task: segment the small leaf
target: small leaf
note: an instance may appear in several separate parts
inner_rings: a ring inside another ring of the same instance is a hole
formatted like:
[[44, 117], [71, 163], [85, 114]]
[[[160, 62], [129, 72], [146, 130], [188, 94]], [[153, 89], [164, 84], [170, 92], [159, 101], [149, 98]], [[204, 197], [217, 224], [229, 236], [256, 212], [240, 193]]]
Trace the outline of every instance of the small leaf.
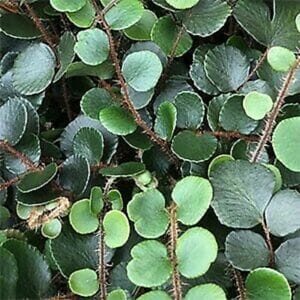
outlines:
[[110, 132], [114, 134], [121, 135], [126, 135], [132, 133], [136, 130], [137, 126], [134, 119], [130, 113], [128, 111], [121, 107], [111, 106], [112, 107], [105, 108], [100, 111], [100, 120], [105, 128]]
[[92, 214], [98, 215], [102, 210], [104, 206], [103, 195], [102, 189], [100, 187], [96, 187], [96, 186], [91, 189], [90, 198], [90, 209]]
[[246, 289], [247, 293], [247, 298], [250, 300], [272, 300], [276, 299], [285, 300], [290, 300], [292, 295], [291, 296], [291, 291], [288, 282], [284, 276], [280, 273], [272, 269], [266, 268], [258, 268], [251, 272], [247, 277], [245, 284]]
[[105, 214], [103, 221], [103, 225], [104, 233], [105, 233], [104, 240], [107, 246], [113, 249], [113, 248], [117, 248], [123, 246], [127, 241], [129, 237], [130, 231], [129, 223], [127, 218], [125, 214], [122, 212], [118, 210], [112, 210]]
[[189, 34], [183, 28], [183, 33], [179, 39], [178, 43], [175, 49], [173, 49], [175, 41], [181, 29], [173, 20], [170, 16], [163, 16], [157, 20], [152, 29], [151, 34], [151, 40], [157, 44], [164, 52], [168, 56], [172, 55], [176, 57], [179, 57], [186, 53], [192, 46], [193, 41]]
[[53, 219], [48, 222], [42, 225], [41, 232], [43, 236], [50, 239], [54, 239], [58, 237], [58, 236], [61, 232], [62, 226], [61, 222], [57, 219]]
[[86, 5], [86, 0], [73, 0], [70, 2], [71, 1], [61, 0], [50, 0], [50, 3], [52, 7], [56, 10], [60, 12], [74, 12], [79, 10], [84, 7], [85, 3]]
[[230, 161], [223, 163], [216, 169], [211, 172], [210, 178], [213, 189], [214, 198], [211, 204], [220, 222], [227, 226], [237, 228], [250, 228], [260, 223], [263, 217], [263, 213], [270, 199], [271, 199], [275, 184], [273, 174], [266, 168], [258, 164], [252, 164], [246, 161], [240, 160], [235, 161]]
[[297, 29], [300, 33], [300, 12], [296, 17], [296, 18], [295, 20]]
[[172, 192], [172, 198], [177, 205], [177, 219], [181, 222], [186, 225], [195, 225], [203, 217], [205, 213], [208, 209], [213, 196], [212, 191], [212, 187], [208, 180], [200, 177], [192, 176], [187, 176], [176, 183], [176, 184]]
[[245, 97], [243, 101], [243, 107], [248, 117], [249, 117], [255, 120], [260, 120], [264, 118], [268, 112], [270, 112], [273, 106], [273, 103], [272, 98], [268, 95], [256, 92], [249, 92]]
[[90, 27], [93, 23], [95, 18], [95, 9], [92, 3], [92, 1], [88, 0], [86, 0], [86, 4], [79, 10], [75, 12], [68, 12], [66, 15], [69, 20], [75, 25], [80, 28], [86, 28]]
[[90, 200], [88, 199], [83, 199], [78, 201], [73, 204], [70, 211], [69, 218], [70, 223], [75, 231], [81, 234], [86, 234], [91, 233], [97, 230], [99, 225], [99, 221], [97, 216], [91, 213], [90, 208]]
[[[28, 117], [27, 113], [26, 108], [22, 102], [17, 100], [7, 100], [0, 108], [0, 120], [1, 118], [0, 127], [0, 140], [6, 140], [12, 145], [17, 144], [21, 139], [25, 131]], [[10, 116], [16, 116], [17, 118], [15, 120]]]
[[190, 8], [197, 4], [200, 1], [198, 0], [186, 0], [188, 1], [182, 0], [166, 0], [167, 3], [173, 7], [177, 9], [185, 9]]
[[144, 294], [140, 296], [137, 300], [170, 300], [172, 299], [166, 292], [157, 290], [159, 291], [151, 291]]
[[92, 295], [96, 294], [99, 288], [99, 283], [98, 279], [97, 274], [94, 270], [88, 269], [82, 269], [76, 271], [71, 274], [69, 278], [68, 283], [70, 289], [74, 294], [79, 295], [85, 297], [94, 296]]
[[122, 71], [127, 82], [134, 90], [143, 92], [147, 91], [154, 87], [157, 83], [159, 79], [162, 72], [162, 65], [160, 60], [158, 56], [152, 52], [147, 50], [148, 51], [140, 51], [129, 54], [125, 59], [122, 66]]
[[264, 238], [260, 235], [249, 230], [241, 230], [239, 231], [233, 231], [226, 237], [225, 248], [226, 248], [225, 253], [226, 257], [233, 267], [243, 271], [250, 271], [258, 267], [268, 266], [269, 258], [269, 251]]
[[75, 52], [85, 64], [93, 66], [99, 65], [107, 59], [109, 54], [109, 43], [108, 38], [105, 32], [97, 28], [92, 28], [94, 29], [89, 29], [81, 31], [77, 34], [77, 41], [74, 48]]
[[[175, 136], [172, 142], [172, 151], [180, 158], [186, 161], [196, 162], [200, 162], [208, 160], [215, 152], [217, 147], [217, 139], [213, 136], [208, 134], [204, 134], [198, 135], [191, 131], [186, 130], [181, 132]], [[189, 145], [189, 147], [186, 146]]]
[[227, 300], [226, 295], [223, 290], [222, 288], [215, 284], [209, 283], [208, 284], [204, 284], [196, 286], [195, 286], [188, 291], [184, 299], [187, 300], [197, 300], [201, 299], [210, 300]]
[[170, 278], [172, 270], [167, 251], [166, 247], [161, 243], [157, 241], [153, 240], [148, 240], [140, 243], [134, 246], [131, 251], [132, 260], [128, 263], [127, 268], [127, 273], [130, 280], [131, 281], [138, 286], [147, 287], [154, 287], [159, 286], [165, 283]]
[[127, 295], [125, 291], [121, 289], [116, 289], [118, 290], [115, 290], [109, 293], [107, 297], [107, 300], [127, 300]]
[[159, 107], [157, 113], [157, 117], [156, 119], [154, 128], [156, 133], [163, 139], [169, 141], [172, 139], [173, 133], [175, 129], [176, 125], [177, 116], [177, 112], [176, 108], [172, 103], [168, 102], [163, 102]]
[[189, 278], [195, 278], [200, 276], [206, 273], [210, 266], [212, 262], [216, 260], [218, 250], [218, 246], [216, 241], [214, 235], [207, 230], [198, 226], [193, 228], [189, 229], [183, 234], [179, 238], [177, 242], [176, 250], [176, 254], [178, 259], [178, 267], [179, 271], [184, 277]]
[[18, 184], [17, 186], [18, 190], [22, 192], [23, 193], [28, 193], [39, 189], [47, 185], [55, 176], [57, 172], [57, 165], [54, 163], [50, 163], [52, 164], [47, 165], [43, 170], [39, 171], [30, 172], [26, 174], [25, 175]]
[[[240, 50], [232, 46], [220, 45], [208, 51], [205, 57], [204, 64], [205, 71], [207, 76], [221, 92], [225, 92], [224, 93], [237, 90], [245, 81], [248, 75], [250, 66], [248, 59]], [[223, 70], [220, 74], [219, 70]]]
[[128, 163], [123, 163], [116, 167], [107, 167], [100, 170], [100, 172], [103, 176], [120, 177], [129, 177], [137, 175], [145, 171], [145, 166], [143, 163], [135, 162], [126, 162]]
[[286, 48], [278, 46], [274, 47], [273, 47], [268, 51], [267, 58], [268, 62], [275, 71], [282, 72], [286, 72], [295, 64], [296, 60], [294, 53], [290, 50]]
[[86, 128], [81, 128], [76, 134], [74, 137], [73, 144], [74, 153], [86, 158], [88, 161], [90, 165], [95, 165], [100, 162], [101, 159], [103, 154], [104, 143], [102, 134], [98, 131], [96, 129], [85, 127]]
[[300, 149], [300, 142], [299, 135], [295, 134], [300, 131], [300, 117], [295, 117], [293, 118], [285, 119], [278, 124], [274, 131], [273, 136], [272, 143], [275, 154], [278, 160], [286, 167], [292, 171], [296, 172], [300, 172], [300, 151], [297, 150]]
[[[154, 189], [150, 189], [146, 191], [141, 193], [135, 194], [131, 201], [128, 204], [127, 209], [130, 220], [134, 222], [135, 229], [138, 234], [145, 238], [156, 238], [164, 234], [168, 228], [169, 222], [168, 214], [165, 207], [165, 198], [158, 190]], [[152, 213], [155, 212], [155, 214]]]
[[300, 255], [299, 257], [300, 249], [300, 238], [290, 239], [281, 244], [277, 249], [275, 253], [275, 261], [276, 267], [281, 273], [285, 275], [287, 279], [297, 284], [300, 284]]
[[20, 93], [26, 95], [31, 95], [39, 93], [45, 90], [50, 84], [54, 75], [56, 62], [54, 53], [49, 46], [43, 43], [33, 43], [26, 48], [18, 55], [16, 59], [12, 70], [13, 72], [13, 83], [16, 90]]
[[107, 194], [107, 200], [111, 203], [112, 209], [117, 210], [122, 210], [123, 208], [123, 201], [121, 193], [118, 190], [114, 189], [112, 190], [110, 190]]
[[193, 92], [186, 91], [177, 94], [174, 103], [176, 107], [177, 111], [177, 127], [181, 128], [196, 129], [200, 127], [202, 123], [205, 113], [205, 107], [201, 97], [197, 94]]
[[210, 162], [208, 169], [208, 175], [210, 176], [212, 171], [217, 169], [222, 163], [229, 161], [233, 161], [235, 159], [230, 155], [226, 154], [222, 154], [217, 156]]
[[272, 234], [280, 237], [285, 236], [294, 232], [300, 228], [300, 221], [299, 217], [300, 211], [300, 194], [295, 190], [290, 190], [288, 189], [280, 191], [274, 195], [269, 204], [266, 210], [266, 221], [269, 229]]

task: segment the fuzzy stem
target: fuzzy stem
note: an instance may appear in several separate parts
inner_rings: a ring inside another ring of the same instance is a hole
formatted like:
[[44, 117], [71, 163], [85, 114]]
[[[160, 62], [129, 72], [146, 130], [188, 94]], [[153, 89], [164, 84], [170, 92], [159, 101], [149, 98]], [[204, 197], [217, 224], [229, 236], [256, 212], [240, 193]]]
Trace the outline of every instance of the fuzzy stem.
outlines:
[[98, 270], [99, 274], [100, 292], [100, 300], [106, 300], [107, 298], [107, 282], [105, 256], [104, 232], [103, 225], [103, 214], [101, 213], [99, 217], [99, 225], [100, 223], [98, 234], [99, 234], [98, 245]]
[[95, 2], [94, 3], [95, 8], [97, 11], [97, 17], [99, 22], [102, 26], [106, 33], [108, 37], [110, 46], [110, 54], [116, 73], [121, 89], [123, 92], [123, 99], [122, 103], [125, 108], [129, 111], [134, 118], [137, 125], [143, 129], [144, 133], [148, 135], [152, 141], [156, 143], [168, 156], [174, 163], [177, 163], [177, 158], [171, 151], [167, 142], [156, 135], [147, 125], [133, 105], [129, 95], [128, 88], [124, 77], [122, 73], [117, 51], [116, 52], [115, 42], [111, 30], [109, 26], [105, 20], [103, 13], [99, 8]]
[[238, 292], [238, 299], [241, 300], [246, 300], [246, 291], [244, 285], [243, 279], [241, 273], [233, 267], [232, 268], [232, 272], [234, 280], [234, 282]]
[[172, 203], [169, 209], [170, 224], [169, 235], [169, 243], [170, 241], [169, 248], [169, 255], [172, 267], [172, 277], [173, 295], [173, 299], [176, 300], [182, 300], [182, 289], [180, 275], [178, 269], [178, 262], [176, 252], [176, 248], [178, 237], [178, 232], [179, 230], [176, 215], [176, 210], [177, 208], [175, 203]]
[[20, 179], [19, 177], [15, 177], [5, 182], [0, 184], [0, 191], [7, 189], [12, 185], [18, 182]]
[[269, 228], [268, 228], [266, 223], [264, 219], [262, 219], [262, 222], [261, 222], [265, 237], [266, 242], [269, 250], [269, 265], [270, 267], [274, 267], [275, 262], [274, 255], [274, 250], [271, 239]]
[[103, 8], [102, 13], [104, 15], [115, 5], [116, 5], [119, 0], [112, 0]]
[[2, 9], [8, 12], [16, 14], [20, 11], [19, 10], [18, 6], [14, 4], [9, 2], [9, 1], [2, 3], [1, 1], [0, 4], [0, 9]]
[[238, 132], [234, 131], [200, 131], [200, 134], [209, 134], [214, 136], [218, 138], [233, 139], [240, 139], [251, 142], [254, 142], [259, 140], [259, 136], [255, 135], [244, 135]]
[[251, 163], [257, 162], [270, 138], [274, 127], [276, 119], [285, 100], [288, 94], [289, 87], [293, 82], [296, 71], [300, 64], [300, 54], [295, 63], [291, 68], [287, 75], [279, 92], [273, 108], [271, 112], [269, 113], [265, 122], [263, 133], [259, 140], [256, 148], [252, 154], [250, 160]]

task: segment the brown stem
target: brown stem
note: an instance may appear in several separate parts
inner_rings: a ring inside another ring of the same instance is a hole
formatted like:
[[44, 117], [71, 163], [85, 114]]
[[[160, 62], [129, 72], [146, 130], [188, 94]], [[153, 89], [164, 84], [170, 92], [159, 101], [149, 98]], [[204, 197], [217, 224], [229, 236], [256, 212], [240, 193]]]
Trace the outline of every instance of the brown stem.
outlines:
[[118, 4], [116, 3], [120, 0], [112, 0], [103, 8], [102, 12], [104, 16], [115, 4]]
[[295, 74], [300, 64], [300, 54], [295, 63], [291, 68], [287, 75], [279, 92], [273, 108], [271, 112], [269, 113], [267, 117], [262, 135], [259, 140], [256, 148], [253, 152], [250, 159], [251, 162], [257, 162], [270, 138], [274, 127], [276, 119], [278, 115], [288, 93], [289, 88], [292, 83], [294, 79]]
[[173, 295], [173, 299], [176, 300], [182, 300], [182, 289], [180, 275], [178, 269], [178, 262], [176, 252], [176, 247], [178, 238], [178, 234], [179, 230], [176, 215], [176, 210], [177, 208], [175, 203], [173, 202], [170, 207], [169, 210], [170, 223], [169, 234], [169, 243], [170, 241], [169, 248], [169, 255], [172, 267], [172, 277]]
[[18, 182], [20, 179], [19, 177], [15, 177], [5, 182], [0, 184], [0, 191], [4, 190], [8, 188], [12, 185]]
[[6, 141], [2, 140], [0, 140], [0, 149], [1, 149], [17, 158], [30, 170], [39, 170], [40, 168], [35, 165], [35, 163], [30, 160], [27, 156], [22, 153], [18, 151]]
[[232, 268], [232, 272], [234, 280], [234, 282], [238, 292], [238, 299], [241, 300], [246, 300], [246, 292], [242, 276], [240, 272], [241, 271], [239, 271], [233, 267]]
[[269, 228], [268, 228], [266, 223], [263, 217], [262, 222], [261, 222], [265, 237], [265, 240], [267, 244], [269, 251], [269, 265], [270, 267], [274, 267], [275, 261], [274, 256], [274, 250], [271, 239]]
[[204, 133], [212, 135], [218, 138], [233, 139], [240, 139], [251, 142], [254, 142], [259, 140], [259, 136], [253, 135], [244, 135], [238, 132], [234, 131], [202, 131], [199, 133], [204, 134]]
[[177, 158], [171, 151], [167, 142], [156, 135], [147, 125], [133, 105], [131, 100], [129, 94], [126, 82], [122, 73], [120, 63], [116, 49], [114, 39], [111, 30], [109, 26], [105, 20], [103, 13], [99, 8], [95, 2], [94, 5], [97, 11], [98, 22], [102, 25], [108, 37], [110, 46], [110, 54], [116, 73], [121, 89], [123, 92], [123, 99], [122, 103], [125, 108], [131, 113], [134, 118], [137, 125], [143, 129], [144, 133], [148, 135], [152, 141], [156, 143], [168, 156], [174, 163], [177, 163]]
[[99, 225], [100, 223], [98, 235], [99, 233], [98, 246], [98, 270], [99, 274], [100, 292], [100, 300], [106, 300], [107, 298], [107, 282], [105, 256], [104, 232], [103, 225], [103, 214], [101, 213], [99, 217]]
[[2, 9], [8, 12], [16, 14], [19, 12], [19, 9], [17, 5], [13, 4], [8, 1], [4, 3], [1, 2], [0, 5], [0, 9]]

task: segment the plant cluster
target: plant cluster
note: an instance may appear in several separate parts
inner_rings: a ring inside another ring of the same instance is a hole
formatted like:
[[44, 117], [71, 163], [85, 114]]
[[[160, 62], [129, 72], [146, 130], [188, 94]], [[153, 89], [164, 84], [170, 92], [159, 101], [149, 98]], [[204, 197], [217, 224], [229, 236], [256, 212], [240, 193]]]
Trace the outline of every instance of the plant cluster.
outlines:
[[67, 0], [0, 0], [0, 300], [16, 299], [189, 300], [292, 300], [300, 300], [300, 42], [300, 2], [295, 0]]

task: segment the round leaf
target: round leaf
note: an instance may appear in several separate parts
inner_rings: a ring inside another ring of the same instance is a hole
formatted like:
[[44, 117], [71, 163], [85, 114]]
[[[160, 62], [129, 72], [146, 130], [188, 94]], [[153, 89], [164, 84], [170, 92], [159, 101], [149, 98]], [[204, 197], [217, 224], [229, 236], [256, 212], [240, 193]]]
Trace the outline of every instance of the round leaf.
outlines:
[[75, 294], [85, 297], [94, 296], [92, 295], [96, 294], [99, 288], [99, 283], [98, 279], [97, 274], [94, 270], [88, 269], [82, 269], [74, 272], [70, 275], [68, 282], [70, 290]]
[[229, 161], [233, 161], [234, 159], [231, 155], [223, 154], [216, 156], [210, 163], [208, 169], [208, 174], [210, 177], [211, 172], [216, 169], [223, 163]]
[[81, 31], [77, 34], [77, 41], [74, 48], [75, 52], [85, 64], [95, 66], [100, 64], [105, 61], [108, 57], [109, 53], [109, 43], [108, 38], [105, 32], [97, 28], [92, 28], [94, 29], [89, 29]]
[[111, 248], [117, 248], [123, 246], [127, 241], [129, 237], [130, 229], [128, 220], [125, 214], [118, 210], [112, 210], [107, 213], [106, 214], [103, 220], [103, 226], [105, 234], [104, 240], [107, 246]]
[[187, 300], [197, 300], [201, 299], [206, 300], [225, 300], [227, 299], [225, 294], [221, 287], [215, 284], [209, 283], [208, 284], [204, 284], [196, 286], [195, 286], [189, 290], [184, 299]]
[[231, 264], [236, 268], [243, 271], [249, 271], [254, 269], [260, 267], [268, 266], [269, 258], [269, 251], [264, 238], [260, 235], [249, 230], [243, 230], [239, 231], [234, 231], [229, 234], [226, 238], [225, 247], [226, 248], [225, 253], [226, 257]]
[[271, 111], [273, 104], [272, 98], [268, 95], [257, 92], [249, 92], [245, 97], [243, 101], [243, 107], [248, 117], [249, 117], [255, 120], [260, 120], [264, 118], [267, 113]]
[[268, 52], [267, 57], [268, 62], [275, 71], [282, 72], [286, 72], [295, 64], [296, 60], [294, 53], [290, 50], [286, 48], [278, 46], [276, 46], [271, 48]]
[[208, 209], [213, 196], [212, 192], [212, 187], [208, 180], [200, 177], [192, 176], [187, 176], [176, 183], [176, 184], [172, 192], [172, 198], [177, 205], [177, 219], [182, 223], [186, 225], [193, 225], [198, 223]]
[[200, 1], [198, 0], [186, 0], [188, 1], [182, 0], [166, 0], [167, 3], [173, 7], [177, 9], [185, 9], [190, 8], [197, 4]]
[[162, 291], [151, 291], [142, 295], [138, 298], [136, 299], [139, 300], [170, 300], [172, 299], [166, 292]]
[[121, 289], [116, 289], [118, 290], [115, 290], [109, 293], [107, 297], [107, 300], [127, 300], [127, 295], [125, 291]]
[[295, 190], [287, 190], [289, 189], [280, 191], [274, 195], [269, 204], [266, 210], [266, 219], [268, 227], [271, 233], [276, 236], [284, 236], [292, 233], [299, 229], [300, 229], [300, 220], [299, 216], [300, 212], [300, 194]]
[[128, 263], [127, 268], [127, 273], [128, 277], [132, 282], [138, 286], [147, 287], [154, 287], [159, 286], [165, 283], [170, 278], [172, 270], [167, 251], [166, 247], [161, 243], [157, 241], [153, 240], [148, 240], [140, 243], [133, 247], [131, 251], [132, 260]]
[[[157, 238], [165, 233], [168, 227], [169, 221], [168, 215], [165, 206], [165, 198], [158, 190], [154, 189], [150, 189], [146, 191], [141, 193], [135, 194], [132, 200], [128, 204], [127, 209], [130, 220], [134, 222], [135, 229], [138, 234], [145, 238]], [[155, 212], [155, 214], [152, 213]]]
[[90, 205], [91, 213], [97, 215], [101, 212], [104, 206], [103, 195], [102, 189], [99, 187], [96, 186], [91, 189], [90, 198]]
[[75, 12], [69, 12], [66, 14], [68, 18], [72, 23], [78, 27], [83, 28], [87, 28], [91, 26], [95, 18], [95, 9], [91, 0], [86, 0], [86, 4], [79, 10]]
[[247, 293], [247, 298], [250, 300], [290, 300], [292, 295], [291, 296], [291, 291], [288, 282], [284, 276], [280, 273], [272, 269], [266, 268], [258, 268], [250, 273], [247, 277], [245, 284]]
[[13, 72], [13, 83], [16, 90], [20, 93], [26, 95], [31, 95], [39, 93], [45, 90], [50, 84], [54, 75], [54, 71], [56, 63], [54, 53], [48, 45], [41, 43], [35, 43], [30, 45], [18, 55], [16, 59], [12, 70]]
[[70, 223], [75, 231], [81, 234], [86, 234], [91, 233], [97, 230], [99, 225], [99, 221], [96, 215], [92, 214], [90, 210], [90, 200], [88, 199], [84, 199], [74, 203], [71, 208], [69, 216]]
[[208, 160], [215, 152], [218, 144], [217, 139], [213, 136], [208, 134], [204, 134], [198, 135], [191, 131], [186, 130], [181, 132], [175, 136], [172, 142], [172, 151], [180, 158], [187, 161], [196, 162], [200, 162]]
[[60, 12], [74, 12], [79, 10], [84, 7], [85, 3], [86, 5], [86, 0], [74, 0], [70, 1], [66, 0], [50, 0], [50, 3], [52, 7], [56, 10]]
[[294, 133], [300, 132], [300, 117], [295, 117], [293, 118], [285, 119], [279, 123], [275, 129], [273, 136], [272, 143], [275, 154], [278, 160], [286, 167], [292, 171], [296, 172], [300, 172], [300, 140], [299, 135]]
[[143, 163], [135, 162], [126, 162], [128, 163], [123, 163], [116, 167], [107, 167], [100, 170], [100, 172], [103, 176], [120, 177], [128, 177], [135, 176], [145, 171], [145, 166]]
[[212, 262], [216, 260], [218, 250], [218, 246], [216, 241], [214, 235], [207, 230], [198, 226], [193, 228], [189, 229], [183, 234], [179, 238], [177, 242], [176, 251], [178, 262], [178, 267], [179, 271], [184, 277], [189, 278], [195, 278], [200, 276], [206, 273], [210, 266]]
[[147, 91], [154, 87], [157, 83], [159, 79], [162, 72], [162, 65], [160, 60], [157, 55], [150, 51], [146, 50], [132, 53], [127, 56], [124, 61], [122, 67], [122, 71], [127, 82], [131, 87], [137, 91]]
[[132, 133], [136, 130], [137, 126], [134, 119], [130, 113], [128, 111], [121, 107], [112, 106], [102, 109], [100, 112], [100, 120], [105, 128], [110, 132], [114, 134], [121, 135], [126, 135]]
[[62, 226], [61, 222], [57, 219], [54, 219], [44, 224], [43, 225], [41, 231], [43, 236], [47, 238], [53, 239], [57, 237], [60, 233], [62, 228]]

